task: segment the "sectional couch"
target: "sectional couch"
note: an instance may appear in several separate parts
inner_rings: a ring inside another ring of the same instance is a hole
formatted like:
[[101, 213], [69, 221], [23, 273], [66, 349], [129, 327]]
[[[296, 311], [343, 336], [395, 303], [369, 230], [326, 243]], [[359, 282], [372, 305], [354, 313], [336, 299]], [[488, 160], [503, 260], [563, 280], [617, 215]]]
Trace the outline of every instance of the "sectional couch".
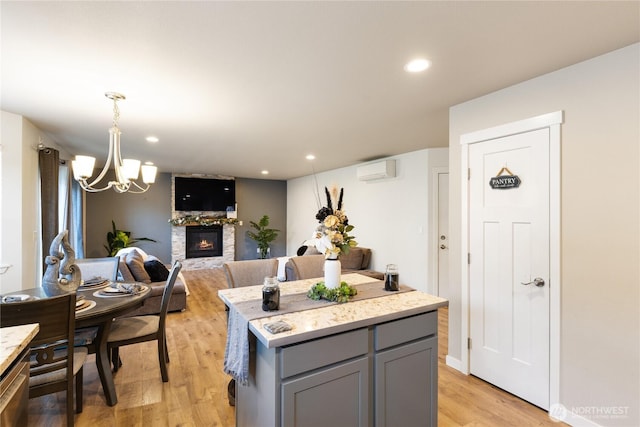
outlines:
[[[285, 263], [285, 276], [287, 281], [317, 277], [323, 277], [324, 256], [313, 248], [309, 248], [301, 255], [292, 257]], [[341, 268], [343, 274], [352, 273], [358, 273], [382, 280], [384, 279], [384, 273], [369, 269], [372, 253], [371, 249], [362, 247], [355, 247], [350, 249], [348, 254], [340, 256]]]
[[[118, 280], [125, 281], [135, 281], [147, 284], [151, 289], [151, 294], [144, 302], [142, 307], [127, 315], [131, 316], [149, 314], [158, 314], [160, 311], [163, 290], [166, 283], [166, 279], [160, 280], [163, 276], [163, 272], [169, 270], [172, 266], [163, 264], [154, 256], [148, 254], [140, 248], [134, 247], [129, 247], [121, 250], [115, 255], [119, 257], [119, 263]], [[169, 312], [186, 310], [187, 304], [188, 288], [182, 272], [180, 272], [174, 286], [169, 305]], [[159, 268], [160, 265], [164, 266]]]

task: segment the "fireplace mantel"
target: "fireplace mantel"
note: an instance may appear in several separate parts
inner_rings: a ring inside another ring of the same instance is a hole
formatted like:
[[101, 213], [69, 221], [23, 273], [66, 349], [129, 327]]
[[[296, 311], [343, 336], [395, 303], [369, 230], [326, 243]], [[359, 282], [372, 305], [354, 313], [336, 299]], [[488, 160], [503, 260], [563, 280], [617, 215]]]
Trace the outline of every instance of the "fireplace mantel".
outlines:
[[[232, 220], [222, 224], [223, 236], [223, 252], [222, 256], [216, 257], [186, 258], [186, 228], [191, 225], [172, 225], [171, 230], [171, 253], [172, 263], [179, 260], [183, 264], [183, 268], [187, 270], [206, 269], [220, 267], [226, 262], [234, 261], [235, 257], [235, 227]], [[217, 218], [226, 217], [227, 212], [207, 211], [200, 212], [192, 211], [175, 212], [175, 183], [174, 179], [177, 174], [173, 174], [171, 186], [171, 201], [172, 219], [183, 217]], [[177, 176], [189, 176], [180, 174]], [[234, 179], [229, 177], [224, 177], [227, 179]], [[221, 176], [211, 176], [219, 178]]]

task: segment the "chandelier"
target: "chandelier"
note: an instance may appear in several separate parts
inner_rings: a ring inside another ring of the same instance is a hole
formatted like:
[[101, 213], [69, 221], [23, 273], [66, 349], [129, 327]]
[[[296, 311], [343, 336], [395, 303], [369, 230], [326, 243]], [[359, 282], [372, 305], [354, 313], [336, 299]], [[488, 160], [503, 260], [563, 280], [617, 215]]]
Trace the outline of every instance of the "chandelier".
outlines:
[[[72, 162], [73, 175], [83, 189], [88, 192], [99, 192], [112, 188], [119, 193], [145, 193], [155, 181], [157, 168], [151, 164], [140, 165], [141, 161], [132, 159], [122, 159], [120, 149], [120, 129], [118, 128], [119, 110], [117, 102], [126, 99], [124, 95], [114, 92], [108, 92], [104, 95], [113, 101], [113, 125], [109, 130], [109, 152], [104, 167], [95, 180], [88, 182], [92, 175], [96, 159], [94, 157], [77, 155]], [[102, 188], [95, 187], [106, 175], [112, 160], [116, 181], [110, 181]], [[143, 185], [136, 183], [141, 171]]]

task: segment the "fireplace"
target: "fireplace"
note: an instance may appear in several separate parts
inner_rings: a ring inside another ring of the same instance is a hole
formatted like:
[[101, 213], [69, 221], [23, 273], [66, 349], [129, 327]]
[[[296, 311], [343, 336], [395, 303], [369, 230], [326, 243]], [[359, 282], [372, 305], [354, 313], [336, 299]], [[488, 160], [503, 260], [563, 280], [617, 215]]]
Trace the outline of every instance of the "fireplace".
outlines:
[[218, 225], [210, 226], [186, 226], [186, 233], [185, 258], [219, 257], [223, 255], [223, 233], [222, 226]]

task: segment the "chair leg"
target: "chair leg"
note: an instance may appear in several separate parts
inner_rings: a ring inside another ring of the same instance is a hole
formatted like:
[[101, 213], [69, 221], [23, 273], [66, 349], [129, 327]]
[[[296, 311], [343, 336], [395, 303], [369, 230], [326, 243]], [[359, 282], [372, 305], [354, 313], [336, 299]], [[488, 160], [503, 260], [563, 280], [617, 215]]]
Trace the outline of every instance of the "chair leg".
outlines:
[[166, 365], [167, 361], [165, 357], [167, 351], [164, 338], [160, 338], [156, 341], [158, 342], [158, 358], [159, 360], [162, 379], [163, 382], [168, 382], [168, 370]]
[[166, 341], [166, 337], [165, 340], [164, 345], [165, 353], [165, 357], [166, 363], [169, 363], [170, 361], [169, 357], [168, 348]]
[[111, 350], [110, 354], [111, 358], [111, 362], [113, 365], [113, 372], [117, 372], [118, 370], [122, 365], [119, 355], [119, 347], [113, 347]]
[[73, 383], [68, 384], [68, 388], [66, 391], [66, 402], [67, 422], [67, 426], [72, 427], [74, 426], [75, 415], [74, 408], [74, 402]]
[[77, 373], [75, 379], [75, 384], [76, 406], [76, 413], [81, 413], [83, 409], [83, 367], [81, 367]]

